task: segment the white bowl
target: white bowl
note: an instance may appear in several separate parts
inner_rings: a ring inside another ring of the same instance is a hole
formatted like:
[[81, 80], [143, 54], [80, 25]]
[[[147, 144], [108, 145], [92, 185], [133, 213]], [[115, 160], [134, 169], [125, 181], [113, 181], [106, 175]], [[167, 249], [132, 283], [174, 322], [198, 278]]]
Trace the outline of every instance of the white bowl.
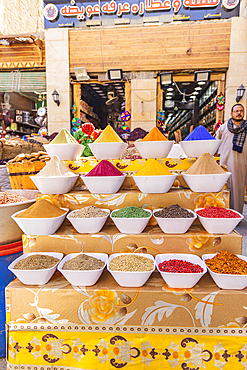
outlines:
[[112, 211], [110, 217], [113, 221], [115, 225], [119, 230], [121, 233], [130, 234], [140, 234], [145, 228], [148, 223], [148, 222], [152, 215], [152, 211], [148, 210], [150, 209], [144, 209], [150, 213], [150, 216], [145, 218], [124, 218], [112, 217], [112, 213], [117, 210], [119, 209], [114, 209], [116, 210]]
[[134, 143], [136, 147], [142, 158], [166, 158], [169, 153], [173, 147], [174, 141], [142, 141], [138, 142], [138, 141]]
[[184, 234], [189, 228], [197, 217], [196, 213], [189, 209], [186, 210], [192, 213], [193, 213], [194, 217], [190, 218], [167, 218], [157, 217], [155, 216], [155, 212], [161, 211], [163, 209], [157, 209], [153, 210], [153, 215], [155, 218], [159, 226], [162, 230], [164, 233], [171, 234]]
[[[26, 253], [19, 257], [11, 263], [8, 267], [8, 268], [23, 284], [28, 285], [43, 285], [47, 283], [50, 279], [56, 270], [57, 266], [59, 262], [62, 258], [63, 257], [63, 253], [48, 252], [36, 252], [32, 253]], [[23, 270], [15, 269], [14, 267], [17, 262], [28, 257], [28, 256], [32, 255], [46, 255], [59, 259], [59, 260], [56, 265], [51, 268], [46, 269], [32, 270]]]
[[[239, 290], [243, 289], [247, 287], [247, 275], [226, 274], [216, 273], [212, 271], [209, 267], [207, 267], [210, 274], [212, 278], [218, 287], [222, 289], [228, 289]], [[208, 259], [210, 259], [214, 257], [217, 253], [213, 254], [206, 254], [202, 255], [202, 258], [204, 262]], [[235, 255], [238, 257], [243, 260], [247, 262], [247, 257], [246, 257], [242, 255]]]
[[77, 210], [70, 212], [67, 216], [67, 218], [71, 223], [78, 233], [96, 233], [100, 232], [100, 231], [104, 225], [110, 213], [110, 210], [106, 209], [102, 209], [102, 211], [108, 212], [107, 216], [103, 217], [85, 218], [86, 217], [74, 218], [70, 216], [74, 213], [78, 211]]
[[184, 179], [190, 188], [193, 192], [219, 192], [223, 187], [230, 176], [232, 174], [229, 172], [224, 172], [226, 173], [218, 174], [190, 174], [182, 173], [182, 175]]
[[187, 157], [185, 153], [179, 143], [178, 144], [174, 144], [170, 152], [168, 153], [167, 158], [185, 158]]
[[48, 177], [30, 176], [31, 179], [42, 194], [65, 194], [69, 192], [73, 187], [79, 175], [77, 174], [72, 175], [74, 176], [52, 176]]
[[82, 253], [87, 255], [98, 259], [104, 262], [105, 264], [103, 268], [96, 270], [64, 270], [63, 267], [64, 263], [69, 260], [78, 256], [81, 253], [72, 253], [63, 258], [63, 259], [59, 264], [57, 268], [60, 272], [68, 281], [71, 285], [82, 286], [91, 286], [95, 284], [101, 275], [105, 267], [108, 260], [108, 255], [104, 253]]
[[[154, 270], [155, 268], [155, 264], [153, 256], [149, 254], [137, 253], [118, 253], [110, 255], [107, 264], [107, 268], [108, 270], [119, 285], [123, 287], [140, 287], [144, 285]], [[136, 255], [145, 257], [151, 259], [153, 262], [153, 269], [150, 271], [137, 272], [121, 271], [117, 271], [111, 270], [109, 266], [112, 259], [119, 256], [120, 255]]]
[[64, 220], [67, 213], [68, 213], [69, 209], [67, 208], [60, 208], [66, 212], [62, 215], [57, 217], [51, 218], [25, 218], [17, 217], [19, 213], [23, 212], [23, 210], [17, 212], [11, 216], [11, 217], [25, 234], [30, 235], [51, 235], [56, 232], [56, 230], [60, 227]]
[[62, 161], [72, 161], [78, 159], [81, 155], [85, 148], [85, 146], [81, 144], [66, 143], [64, 144], [43, 144], [44, 147], [48, 154], [52, 157], [53, 155], [57, 155]]
[[202, 225], [209, 234], [228, 234], [232, 232], [232, 231], [244, 217], [243, 215], [238, 212], [234, 210], [231, 210], [241, 216], [240, 218], [212, 218], [200, 216], [197, 212], [201, 209], [204, 209], [202, 208], [198, 208], [200, 209], [195, 209], [195, 211]]
[[145, 194], [158, 193], [165, 193], [169, 191], [175, 180], [177, 176], [177, 174], [173, 174], [171, 175], [166, 175], [144, 176], [138, 176], [132, 175], [133, 178], [137, 186], [141, 192]]
[[88, 144], [93, 154], [96, 158], [97, 159], [121, 159], [128, 146], [128, 144], [123, 142], [109, 142], [105, 143], [90, 143]]
[[217, 139], [212, 139], [210, 140], [196, 140], [180, 141], [179, 145], [180, 144], [183, 150], [188, 157], [199, 157], [204, 153], [208, 153], [212, 155], [214, 155], [216, 152], [220, 144], [221, 140]]
[[113, 194], [117, 193], [117, 192], [123, 183], [124, 180], [126, 176], [126, 174], [122, 174], [124, 175], [116, 176], [89, 176], [81, 175], [81, 177], [88, 189], [92, 194]]
[[[162, 277], [167, 284], [172, 288], [192, 288], [200, 279], [207, 271], [207, 268], [204, 262], [197, 255], [189, 254], [172, 253], [170, 254], [160, 254], [156, 255], [155, 260], [156, 266]], [[191, 263], [200, 265], [203, 269], [203, 273], [176, 273], [164, 272], [160, 271], [158, 265], [166, 260], [171, 260], [176, 259], [191, 262]]]

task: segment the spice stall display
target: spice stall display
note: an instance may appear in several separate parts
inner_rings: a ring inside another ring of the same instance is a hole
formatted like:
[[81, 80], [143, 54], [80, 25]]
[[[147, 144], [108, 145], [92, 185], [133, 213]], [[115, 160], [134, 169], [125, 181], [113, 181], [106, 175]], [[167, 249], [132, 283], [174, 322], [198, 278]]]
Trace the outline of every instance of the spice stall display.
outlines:
[[139, 152], [143, 158], [166, 158], [171, 150], [173, 146], [174, 142], [168, 140], [159, 130], [156, 126], [152, 128], [152, 130], [140, 141], [135, 141], [135, 145]]

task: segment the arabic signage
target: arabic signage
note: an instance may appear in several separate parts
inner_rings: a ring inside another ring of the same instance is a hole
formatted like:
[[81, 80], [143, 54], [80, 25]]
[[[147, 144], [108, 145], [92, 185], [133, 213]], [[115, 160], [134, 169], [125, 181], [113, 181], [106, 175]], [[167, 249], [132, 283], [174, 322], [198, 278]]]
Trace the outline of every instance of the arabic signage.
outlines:
[[94, 21], [96, 25], [108, 19], [118, 20], [118, 24], [122, 22], [131, 23], [141, 23], [147, 21], [165, 21], [164, 15], [170, 15], [166, 21], [187, 20], [195, 20], [210, 19], [229, 18], [234, 16], [238, 16], [239, 10], [239, 0], [138, 0], [122, 1], [114, 0], [98, 2], [89, 1], [85, 2], [73, 0], [69, 1], [61, 0], [45, 0], [44, 12], [45, 24], [45, 28], [72, 27], [79, 27], [86, 25], [87, 21]]

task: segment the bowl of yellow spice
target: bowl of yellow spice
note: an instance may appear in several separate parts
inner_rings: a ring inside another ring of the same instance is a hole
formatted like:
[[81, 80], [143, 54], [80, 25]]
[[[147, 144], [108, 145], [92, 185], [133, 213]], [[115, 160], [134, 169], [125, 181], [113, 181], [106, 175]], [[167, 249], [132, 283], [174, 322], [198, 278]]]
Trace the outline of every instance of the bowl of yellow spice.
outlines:
[[44, 199], [41, 199], [28, 208], [24, 210], [14, 213], [11, 217], [17, 224], [24, 233], [28, 235], [50, 235], [54, 233], [60, 227], [64, 220], [66, 215], [70, 211], [66, 208], [60, 208], [54, 205], [50, 202]]

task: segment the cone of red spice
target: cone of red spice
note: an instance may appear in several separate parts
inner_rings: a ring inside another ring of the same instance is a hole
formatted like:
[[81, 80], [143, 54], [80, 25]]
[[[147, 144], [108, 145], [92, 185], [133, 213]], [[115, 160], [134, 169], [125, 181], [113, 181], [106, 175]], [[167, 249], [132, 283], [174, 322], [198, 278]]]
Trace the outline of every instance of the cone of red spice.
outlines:
[[112, 163], [107, 160], [103, 160], [95, 166], [90, 172], [85, 175], [86, 176], [124, 176], [124, 174], [115, 167]]

